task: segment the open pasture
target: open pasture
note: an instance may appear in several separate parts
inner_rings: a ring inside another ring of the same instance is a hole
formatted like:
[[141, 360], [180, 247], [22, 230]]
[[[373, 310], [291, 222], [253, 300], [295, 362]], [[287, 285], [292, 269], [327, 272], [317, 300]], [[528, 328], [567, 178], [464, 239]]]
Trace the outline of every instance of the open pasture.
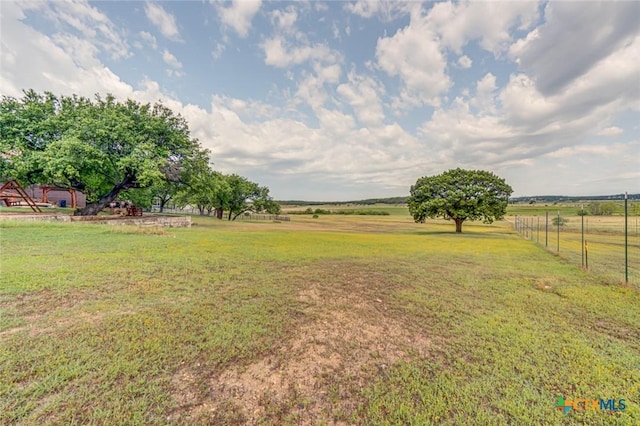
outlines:
[[[196, 217], [192, 229], [149, 229], [70, 224], [0, 222], [2, 246], [0, 284], [0, 424], [303, 424], [450, 425], [545, 424], [638, 424], [640, 420], [640, 296], [637, 289], [582, 270], [516, 234], [506, 222], [490, 225], [465, 223], [462, 234], [454, 234], [452, 224], [438, 221], [415, 225], [408, 214], [384, 216], [300, 216], [287, 223], [231, 222]], [[626, 410], [563, 413], [555, 408], [558, 397], [626, 400]]]

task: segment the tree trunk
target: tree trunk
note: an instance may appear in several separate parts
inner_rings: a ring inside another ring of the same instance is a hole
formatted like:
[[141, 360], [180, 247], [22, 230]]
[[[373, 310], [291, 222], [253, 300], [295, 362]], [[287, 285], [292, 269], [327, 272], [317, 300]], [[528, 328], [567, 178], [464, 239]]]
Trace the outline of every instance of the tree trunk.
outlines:
[[105, 195], [100, 198], [97, 202], [89, 204], [86, 207], [75, 212], [74, 215], [79, 216], [95, 216], [112, 202], [116, 199], [119, 193], [127, 189], [135, 187], [132, 183], [132, 179], [124, 179], [126, 180], [115, 186]]
[[169, 199], [160, 198], [159, 212], [162, 213], [164, 209], [166, 204], [168, 203]]
[[464, 220], [465, 219], [453, 219], [455, 220], [456, 228], [456, 233], [461, 233], [462, 231], [462, 224]]
[[118, 195], [123, 189], [116, 187], [107, 194], [99, 199], [97, 202], [89, 204], [84, 208], [74, 213], [74, 215], [81, 216], [95, 216], [112, 202], [115, 200]]
[[223, 209], [221, 208], [216, 208], [216, 215], [217, 219], [222, 219], [223, 217]]

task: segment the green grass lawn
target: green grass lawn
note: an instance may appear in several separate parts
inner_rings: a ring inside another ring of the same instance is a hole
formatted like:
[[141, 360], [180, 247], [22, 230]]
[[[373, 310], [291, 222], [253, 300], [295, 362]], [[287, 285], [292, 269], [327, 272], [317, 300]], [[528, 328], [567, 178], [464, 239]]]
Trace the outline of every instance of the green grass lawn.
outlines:
[[[296, 217], [285, 223], [229, 222], [197, 217], [191, 229], [146, 229], [97, 225], [0, 221], [0, 424], [225, 424], [526, 425], [605, 424], [636, 425], [640, 423], [640, 297], [638, 290], [583, 271], [516, 234], [505, 224], [465, 224], [462, 234], [455, 234], [451, 223], [416, 224], [399, 211], [389, 216], [348, 216]], [[626, 399], [625, 411], [574, 411], [564, 414], [555, 408], [557, 398]]]

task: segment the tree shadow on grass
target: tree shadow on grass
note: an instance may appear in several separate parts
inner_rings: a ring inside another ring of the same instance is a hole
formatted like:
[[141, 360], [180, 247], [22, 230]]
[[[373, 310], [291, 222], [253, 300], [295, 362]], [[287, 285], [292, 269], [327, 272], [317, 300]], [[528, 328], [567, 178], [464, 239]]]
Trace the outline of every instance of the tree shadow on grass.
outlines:
[[502, 231], [498, 230], [490, 232], [482, 232], [464, 231], [461, 233], [457, 233], [454, 231], [446, 231], [434, 230], [432, 231], [426, 230], [424, 231], [413, 231], [407, 233], [414, 235], [443, 235], [458, 236], [466, 238], [493, 239], [504, 239], [505, 236], [511, 235], [510, 231]]

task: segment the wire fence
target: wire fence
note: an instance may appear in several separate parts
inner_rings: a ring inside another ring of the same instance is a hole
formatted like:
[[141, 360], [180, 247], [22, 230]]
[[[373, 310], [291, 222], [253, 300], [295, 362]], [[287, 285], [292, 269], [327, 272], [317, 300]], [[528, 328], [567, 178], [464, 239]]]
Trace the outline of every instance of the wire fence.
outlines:
[[568, 214], [549, 210], [544, 215], [530, 216], [515, 216], [512, 223], [516, 231], [526, 239], [530, 240], [572, 263], [615, 282], [627, 282], [640, 287], [640, 216], [595, 216]]

